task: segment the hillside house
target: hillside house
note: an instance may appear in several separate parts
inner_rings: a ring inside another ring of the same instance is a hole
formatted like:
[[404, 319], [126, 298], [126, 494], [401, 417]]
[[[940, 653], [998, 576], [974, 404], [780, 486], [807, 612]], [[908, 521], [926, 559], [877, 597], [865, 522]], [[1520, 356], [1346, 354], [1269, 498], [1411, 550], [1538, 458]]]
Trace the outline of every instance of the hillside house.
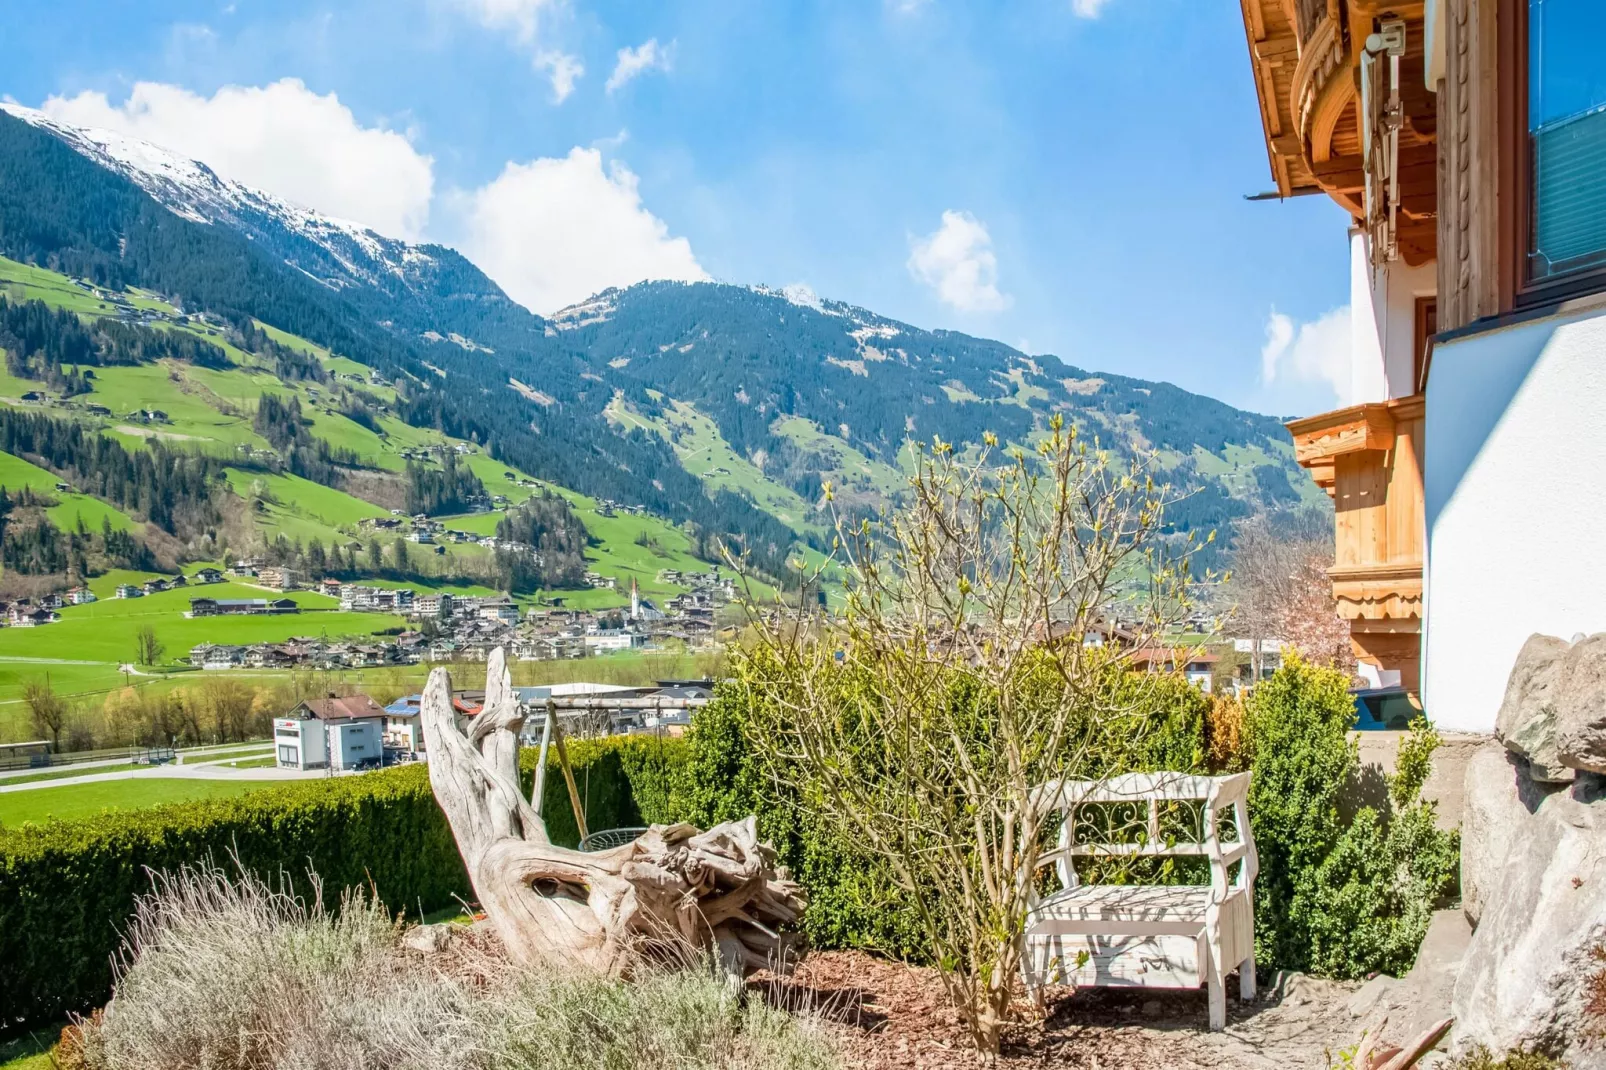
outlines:
[[[1372, 684], [1403, 684], [1442, 728], [1490, 732], [1518, 649], [1533, 632], [1564, 636], [1606, 630], [1606, 429], [1597, 416], [1606, 406], [1606, 148], [1606, 61], [1597, 45], [1606, 35], [1606, 4], [1544, 0], [1429, 0], [1390, 7], [1361, 0], [1244, 0], [1242, 10], [1275, 196], [1324, 195], [1345, 209], [1351, 266], [1349, 378], [1339, 408], [1290, 423], [1297, 460], [1335, 500], [1336, 559], [1329, 575], [1357, 657]], [[1264, 249], [1269, 257], [1300, 257], [1305, 249]]]
[[223, 582], [225, 577], [222, 571], [214, 567], [206, 566], [197, 570], [192, 581], [198, 584], [213, 584]]
[[278, 766], [302, 769], [326, 768], [348, 770], [380, 765], [383, 755], [383, 734], [386, 720], [385, 709], [366, 695], [343, 697], [330, 695], [324, 699], [305, 700], [274, 722], [274, 739]]
[[247, 599], [229, 599], [191, 598], [188, 616], [192, 618], [229, 615], [253, 615], [299, 613], [301, 608], [294, 600], [286, 598], [274, 599], [251, 598]]
[[119, 584], [115, 589], [115, 597], [119, 599], [126, 599], [143, 597], [145, 592], [142, 587], [130, 584]]
[[289, 591], [295, 589], [299, 583], [299, 575], [295, 570], [281, 566], [268, 566], [259, 570], [257, 577], [260, 585], [278, 591]]

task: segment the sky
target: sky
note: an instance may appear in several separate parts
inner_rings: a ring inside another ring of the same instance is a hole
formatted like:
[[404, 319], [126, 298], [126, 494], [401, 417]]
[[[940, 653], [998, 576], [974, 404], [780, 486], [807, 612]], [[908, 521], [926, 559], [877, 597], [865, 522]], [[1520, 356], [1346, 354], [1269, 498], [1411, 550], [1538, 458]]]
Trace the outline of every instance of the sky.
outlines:
[[1288, 417], [1329, 409], [1343, 398], [1348, 259], [1345, 214], [1325, 197], [1249, 202], [1244, 196], [1272, 188], [1238, 4], [1217, 0], [848, 0], [807, 4], [772, 0], [350, 0], [341, 4], [304, 0], [67, 0], [54, 4], [0, 4], [0, 95], [79, 124], [116, 128], [196, 157], [226, 175], [396, 237], [447, 244], [463, 251], [518, 301], [545, 315], [607, 287], [657, 277], [801, 287], [921, 326], [967, 331], [1088, 369], [1163, 380], [1254, 410]]

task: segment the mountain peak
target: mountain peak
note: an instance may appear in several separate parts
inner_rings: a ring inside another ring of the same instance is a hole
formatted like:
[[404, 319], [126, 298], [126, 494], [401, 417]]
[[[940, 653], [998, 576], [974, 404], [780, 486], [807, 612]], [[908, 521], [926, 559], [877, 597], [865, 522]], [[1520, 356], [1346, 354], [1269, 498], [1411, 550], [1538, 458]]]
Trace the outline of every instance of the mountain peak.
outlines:
[[360, 223], [330, 216], [221, 175], [205, 163], [120, 132], [66, 123], [42, 111], [0, 100], [0, 111], [54, 135], [86, 158], [131, 180], [170, 212], [195, 223], [229, 225], [273, 246], [281, 228], [317, 249], [283, 249], [286, 262], [330, 286], [341, 287], [355, 283], [378, 284], [387, 276], [404, 281], [421, 266], [434, 262], [420, 247], [381, 235]]

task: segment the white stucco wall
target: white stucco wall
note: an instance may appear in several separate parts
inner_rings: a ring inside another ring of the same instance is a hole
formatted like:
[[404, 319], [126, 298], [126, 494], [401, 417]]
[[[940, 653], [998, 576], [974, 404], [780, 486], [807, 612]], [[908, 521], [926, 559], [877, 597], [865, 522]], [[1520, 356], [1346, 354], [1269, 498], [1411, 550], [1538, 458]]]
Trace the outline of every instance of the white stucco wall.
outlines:
[[1436, 294], [1436, 266], [1433, 262], [1413, 268], [1401, 259], [1375, 268], [1371, 263], [1366, 233], [1354, 227], [1350, 233], [1351, 267], [1351, 405], [1414, 395], [1415, 299]]
[[1564, 637], [1606, 630], [1606, 311], [1525, 323], [1436, 346], [1427, 392], [1424, 485], [1427, 533], [1423, 700], [1429, 716], [1443, 729], [1491, 732], [1513, 661], [1526, 638], [1535, 631]]

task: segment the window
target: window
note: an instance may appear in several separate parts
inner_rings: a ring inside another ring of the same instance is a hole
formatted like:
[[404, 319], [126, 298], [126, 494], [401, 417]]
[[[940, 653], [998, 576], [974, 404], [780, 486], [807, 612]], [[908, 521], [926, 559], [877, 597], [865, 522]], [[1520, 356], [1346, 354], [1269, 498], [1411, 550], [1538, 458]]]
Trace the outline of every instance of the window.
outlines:
[[1412, 389], [1416, 392], [1423, 390], [1425, 385], [1426, 364], [1432, 340], [1437, 331], [1437, 316], [1436, 297], [1417, 297], [1414, 306], [1413, 355], [1413, 366]]
[[[1525, 259], [1519, 280], [1525, 288], [1555, 289], [1551, 284], [1574, 282], [1567, 290], [1606, 287], [1606, 48], [1606, 5], [1597, 0], [1525, 0], [1526, 53], [1512, 57], [1526, 66], [1526, 75], [1513, 88], [1525, 96], [1518, 114], [1525, 114], [1521, 199], [1526, 215]], [[1600, 278], [1584, 283], [1582, 278], [1600, 273]]]
[[281, 745], [278, 747], [279, 763], [282, 765], [298, 765], [299, 761], [298, 748], [294, 746]]

